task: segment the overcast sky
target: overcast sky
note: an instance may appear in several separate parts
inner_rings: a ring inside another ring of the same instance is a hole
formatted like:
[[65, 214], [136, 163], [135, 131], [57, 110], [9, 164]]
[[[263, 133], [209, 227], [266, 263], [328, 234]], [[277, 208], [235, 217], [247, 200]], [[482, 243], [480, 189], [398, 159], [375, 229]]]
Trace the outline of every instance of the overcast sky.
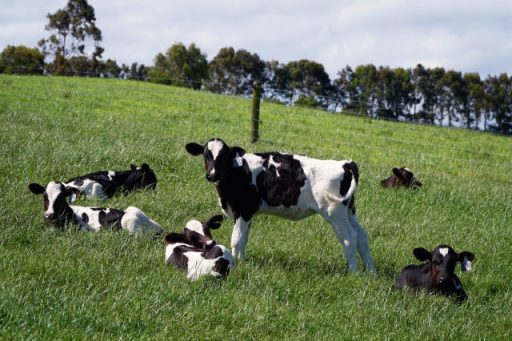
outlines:
[[[187, 46], [194, 42], [211, 60], [222, 47], [230, 46], [257, 54], [264, 60], [277, 60], [283, 63], [294, 60], [309, 59], [323, 64], [332, 79], [346, 65], [353, 66], [370, 63], [395, 67], [414, 67], [418, 62], [430, 67], [441, 66], [465, 72], [478, 72], [483, 76], [506, 72], [512, 75], [512, 0], [358, 0], [318, 0], [314, 1], [292, 0], [188, 0], [184, 1], [128, 0], [88, 0], [95, 10], [98, 26], [103, 34], [104, 59], [113, 58], [120, 64], [136, 62], [151, 65], [156, 54], [165, 51], [175, 42], [182, 42]], [[43, 28], [47, 22], [46, 15], [64, 7], [68, 0], [0, 0], [0, 51], [7, 45], [25, 45], [34, 48], [40, 39], [50, 35]]]

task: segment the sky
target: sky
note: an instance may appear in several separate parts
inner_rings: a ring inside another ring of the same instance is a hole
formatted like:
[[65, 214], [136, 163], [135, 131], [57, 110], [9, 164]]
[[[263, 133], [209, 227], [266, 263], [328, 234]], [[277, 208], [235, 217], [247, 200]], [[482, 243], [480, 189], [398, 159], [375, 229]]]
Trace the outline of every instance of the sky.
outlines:
[[[103, 59], [110, 58], [129, 65], [134, 62], [152, 66], [155, 55], [164, 52], [175, 43], [181, 42], [187, 45], [194, 43], [212, 60], [221, 48], [229, 46], [258, 54], [264, 61], [276, 60], [282, 63], [303, 59], [308, 59], [323, 64], [332, 79], [336, 78], [336, 73], [347, 65], [353, 66], [368, 64], [410, 68], [420, 63], [428, 67], [443, 67], [464, 72], [479, 72], [483, 77], [504, 72], [512, 75], [512, 0], [353, 0], [318, 0], [314, 1], [294, 0], [189, 0], [185, 1], [127, 0], [89, 0], [88, 3], [94, 7], [98, 26], [102, 32]], [[66, 6], [67, 0], [0, 0], [0, 51], [8, 45], [23, 45], [35, 48], [39, 40], [51, 34], [43, 29], [47, 23], [46, 15]]]

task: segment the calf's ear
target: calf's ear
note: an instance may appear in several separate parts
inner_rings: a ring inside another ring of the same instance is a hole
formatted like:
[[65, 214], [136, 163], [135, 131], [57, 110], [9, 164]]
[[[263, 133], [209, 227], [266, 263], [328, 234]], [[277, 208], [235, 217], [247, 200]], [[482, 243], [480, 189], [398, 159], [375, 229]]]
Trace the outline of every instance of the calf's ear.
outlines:
[[458, 260], [461, 262], [461, 270], [462, 272], [467, 271], [471, 271], [472, 267], [472, 262], [474, 258], [475, 257], [473, 253], [466, 251], [464, 251], [460, 253], [459, 254]]
[[132, 171], [136, 170], [137, 166], [134, 164], [130, 164], [130, 167]]
[[40, 194], [44, 193], [45, 190], [46, 189], [39, 184], [37, 183], [30, 183], [28, 186], [29, 190], [34, 194]]
[[147, 163], [143, 163], [141, 166], [141, 169], [145, 171], [149, 171], [150, 169], [149, 165]]
[[243, 148], [236, 146], [234, 147], [232, 147], [231, 150], [233, 154], [234, 155], [238, 154], [239, 156], [243, 156], [246, 152]]
[[196, 156], [202, 154], [204, 150], [204, 147], [201, 145], [197, 143], [191, 142], [192, 143], [188, 143], [185, 147], [188, 153], [194, 156]]
[[416, 258], [421, 261], [430, 260], [431, 260], [432, 256], [431, 252], [430, 252], [424, 248], [420, 247], [413, 249], [413, 253]]
[[206, 228], [213, 229], [218, 229], [221, 225], [224, 217], [221, 215], [217, 215], [212, 217], [204, 224]]

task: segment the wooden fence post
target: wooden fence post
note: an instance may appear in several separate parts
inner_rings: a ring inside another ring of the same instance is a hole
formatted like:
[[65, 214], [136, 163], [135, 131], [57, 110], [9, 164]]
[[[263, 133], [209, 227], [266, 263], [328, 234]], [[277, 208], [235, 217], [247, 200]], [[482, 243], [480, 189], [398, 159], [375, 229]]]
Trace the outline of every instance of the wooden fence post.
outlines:
[[251, 134], [251, 143], [256, 143], [259, 139], [259, 125], [260, 121], [259, 117], [260, 107], [260, 102], [262, 93], [262, 89], [259, 82], [255, 80], [253, 90], [252, 115]]

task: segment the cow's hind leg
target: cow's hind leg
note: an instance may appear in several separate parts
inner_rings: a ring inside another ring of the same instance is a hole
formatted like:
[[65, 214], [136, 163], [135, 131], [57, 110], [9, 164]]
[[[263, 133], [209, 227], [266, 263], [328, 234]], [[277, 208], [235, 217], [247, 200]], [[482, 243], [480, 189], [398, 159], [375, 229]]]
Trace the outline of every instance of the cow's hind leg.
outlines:
[[349, 209], [348, 215], [350, 223], [356, 235], [357, 241], [357, 249], [363, 261], [365, 267], [369, 272], [375, 273], [375, 268], [373, 260], [371, 256], [370, 251], [367, 234], [365, 230], [361, 226], [358, 221], [357, 217], [354, 210]]
[[344, 205], [339, 205], [338, 207], [328, 214], [323, 215], [326, 220], [331, 224], [339, 241], [342, 245], [347, 262], [349, 271], [354, 272], [358, 271], [356, 252], [357, 238], [356, 234], [349, 221], [348, 214], [348, 208]]

